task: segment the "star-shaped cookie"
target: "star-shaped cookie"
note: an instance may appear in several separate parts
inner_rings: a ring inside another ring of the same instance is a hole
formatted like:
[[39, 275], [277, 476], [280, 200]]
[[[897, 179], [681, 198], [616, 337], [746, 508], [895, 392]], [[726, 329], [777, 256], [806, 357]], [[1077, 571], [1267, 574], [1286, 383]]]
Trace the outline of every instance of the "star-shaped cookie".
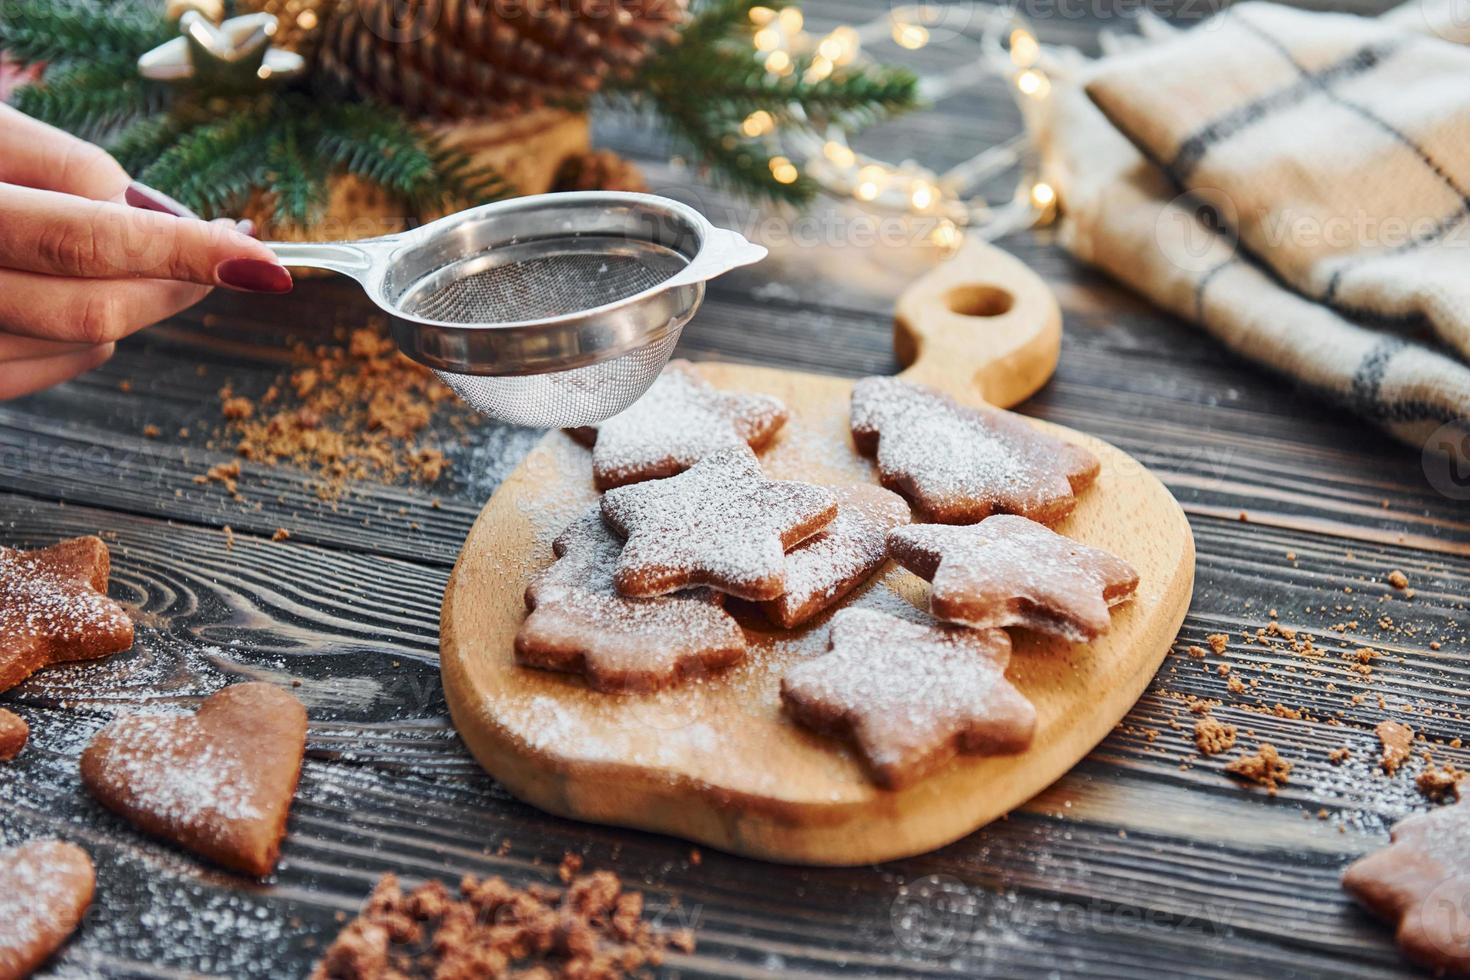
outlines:
[[1127, 562], [1107, 552], [1081, 544], [1026, 518], [999, 514], [971, 526], [923, 524], [897, 528], [888, 535], [889, 555], [898, 563], [931, 583], [930, 610], [937, 618], [975, 628], [1022, 626], [1078, 641], [1091, 640], [1109, 629], [1111, 607], [1130, 598], [1138, 587], [1138, 574]]
[[791, 630], [836, 603], [870, 577], [886, 560], [886, 535], [889, 530], [911, 520], [908, 504], [895, 494], [869, 483], [832, 489], [839, 505], [836, 518], [822, 531], [795, 547], [786, 555], [785, 594], [761, 604], [763, 612], [776, 624]]
[[676, 475], [715, 451], [745, 446], [758, 450], [768, 444], [789, 417], [782, 401], [771, 396], [719, 391], [703, 379], [688, 360], [672, 360], [647, 392], [629, 408], [598, 425], [570, 430], [574, 438], [593, 447], [593, 478], [599, 490]]
[[1392, 828], [1390, 845], [1353, 863], [1343, 875], [1343, 887], [1365, 908], [1396, 927], [1396, 940], [1404, 955], [1438, 976], [1470, 976], [1470, 803], [1462, 803], [1409, 817]]
[[1019, 415], [998, 409], [968, 407], [929, 387], [888, 377], [860, 379], [851, 396], [851, 429], [858, 451], [876, 458], [882, 485], [903, 494], [931, 521], [949, 524], [972, 524], [994, 513], [1019, 514], [1050, 525], [1072, 512], [1078, 494], [1096, 479], [1101, 464], [1089, 451], [1048, 436]]
[[613, 577], [618, 593], [631, 597], [653, 597], [702, 584], [754, 602], [775, 599], [785, 591], [785, 552], [827, 526], [836, 517], [837, 503], [830, 490], [809, 484], [768, 480], [763, 474], [753, 451], [745, 446], [712, 454], [676, 477], [617, 488], [603, 496], [602, 512], [609, 525], [626, 540]]
[[796, 721], [816, 731], [852, 740], [876, 784], [889, 789], [903, 788], [945, 764], [957, 754], [1005, 754], [1023, 751], [1031, 742], [1036, 718], [1034, 706], [1004, 677], [1011, 649], [1006, 632], [915, 623], [873, 610], [845, 608], [831, 620], [830, 652], [792, 667], [781, 680], [782, 705]]
[[603, 691], [653, 691], [739, 662], [747, 652], [744, 634], [736, 621], [722, 607], [722, 595], [706, 588], [649, 599], [629, 599], [616, 593], [612, 577], [623, 544], [605, 525], [596, 506], [563, 531], [553, 543], [554, 562], [529, 583], [525, 599], [530, 612], [514, 640], [517, 661], [524, 666], [580, 674], [592, 689]]
[[48, 664], [93, 659], [128, 649], [133, 643], [133, 624], [124, 609], [106, 595], [110, 566], [107, 546], [97, 536], [67, 540], [43, 549], [28, 552], [0, 546], [0, 691], [8, 690]]

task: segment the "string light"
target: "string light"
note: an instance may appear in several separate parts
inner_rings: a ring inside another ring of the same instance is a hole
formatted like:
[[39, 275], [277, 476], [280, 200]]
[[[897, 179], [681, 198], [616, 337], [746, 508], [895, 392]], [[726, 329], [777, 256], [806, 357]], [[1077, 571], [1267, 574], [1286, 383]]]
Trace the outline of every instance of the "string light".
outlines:
[[[1051, 218], [1057, 202], [1056, 189], [1036, 177], [1029, 134], [1023, 133], [986, 149], [940, 175], [910, 160], [894, 165], [854, 152], [840, 127], [819, 132], [809, 126], [778, 127], [771, 113], [759, 109], [743, 119], [739, 132], [749, 138], [764, 138], [780, 145], [792, 156], [774, 155], [768, 161], [773, 178], [784, 185], [797, 182], [804, 171], [824, 190], [881, 209], [926, 216], [935, 221], [927, 239], [945, 251], [957, 247], [968, 230], [991, 238]], [[870, 46], [889, 42], [912, 52], [937, 41], [930, 27], [942, 25], [957, 38], [975, 41], [973, 28], [978, 26], [981, 51], [945, 76], [920, 82], [931, 103], [986, 78], [1005, 79], [1025, 118], [1032, 118], [1035, 103], [1051, 93], [1040, 44], [1014, 8], [963, 0], [958, 3], [929, 3], [893, 7], [888, 14], [865, 24], [840, 26], [819, 37], [808, 35], [800, 8], [756, 6], [749, 11], [756, 54], [768, 73], [784, 78], [803, 65], [802, 79], [817, 83], [859, 59]], [[1009, 170], [1020, 170], [1019, 184], [1010, 198], [990, 201], [975, 192]], [[793, 107], [792, 118], [802, 120], [800, 109]]]

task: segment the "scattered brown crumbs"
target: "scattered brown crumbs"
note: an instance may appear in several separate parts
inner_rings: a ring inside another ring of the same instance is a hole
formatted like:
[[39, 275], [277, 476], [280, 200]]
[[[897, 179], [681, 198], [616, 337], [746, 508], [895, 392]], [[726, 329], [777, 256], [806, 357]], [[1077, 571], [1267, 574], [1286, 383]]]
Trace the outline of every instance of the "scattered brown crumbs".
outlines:
[[235, 534], [231, 526], [225, 524], [222, 529], [224, 535], [227, 550], [232, 550], [235, 543]]
[[1390, 585], [1396, 589], [1403, 590], [1407, 589], [1409, 585], [1409, 581], [1406, 575], [1402, 571], [1395, 569], [1388, 574], [1387, 579]]
[[1227, 751], [1235, 745], [1237, 732], [1236, 726], [1221, 722], [1209, 715], [1205, 715], [1195, 724], [1194, 735], [1195, 744], [1201, 754], [1211, 756]]
[[1375, 730], [1382, 747], [1380, 765], [1385, 773], [1391, 776], [1396, 774], [1401, 765], [1409, 758], [1415, 734], [1414, 730], [1408, 726], [1394, 720], [1385, 720], [1377, 725]]
[[1279, 787], [1287, 783], [1293, 764], [1280, 757], [1274, 746], [1264, 742], [1259, 744], [1257, 751], [1254, 755], [1242, 755], [1226, 765], [1226, 772], [1239, 778], [1265, 787], [1270, 795], [1276, 795]]
[[1416, 785], [1420, 793], [1427, 799], [1436, 804], [1460, 800], [1459, 784], [1466, 776], [1466, 772], [1447, 764], [1440, 768], [1427, 768], [1416, 778]]
[[203, 474], [194, 477], [193, 482], [200, 485], [205, 485], [212, 482], [220, 482], [231, 496], [238, 496], [238, 479], [242, 470], [238, 461], [229, 462], [216, 464]]
[[1206, 637], [1207, 642], [1214, 653], [1218, 655], [1224, 653], [1227, 648], [1229, 640], [1228, 634], [1220, 633], [1214, 633]]
[[609, 871], [574, 875], [564, 889], [534, 884], [518, 889], [496, 876], [482, 880], [466, 875], [456, 896], [440, 881], [430, 881], [405, 894], [394, 874], [383, 876], [358, 916], [341, 931], [310, 975], [316, 980], [393, 980], [409, 977], [431, 977], [442, 980], [511, 976], [526, 978], [613, 978], [642, 975], [661, 964], [668, 949], [688, 953], [696, 948], [692, 931], [659, 932], [645, 919], [642, 894], [624, 890], [620, 879]]
[[142, 433], [145, 438], [152, 439], [157, 439], [162, 434], [160, 429], [157, 425], [149, 423], [143, 427]]
[[1340, 765], [1352, 756], [1351, 749], [1345, 745], [1331, 750], [1328, 754], [1329, 762], [1335, 765]]
[[275, 542], [280, 542], [288, 540], [291, 536], [290, 531], [283, 527], [278, 527], [274, 532], [271, 540]]
[[133, 385], [131, 379], [121, 379], [117, 385], [119, 391], [126, 393], [132, 391]]
[[1202, 648], [1196, 645], [1192, 645], [1187, 648], [1187, 653], [1192, 657], [1198, 659], [1202, 659], [1207, 656], [1207, 652]]
[[[349, 482], [369, 479], [390, 482], [406, 478], [429, 484], [440, 479], [450, 464], [442, 451], [419, 443], [440, 405], [457, 406], [453, 393], [426, 368], [400, 354], [391, 338], [375, 326], [341, 332], [338, 344], [297, 347], [292, 353], [302, 365], [280, 378], [256, 400], [235, 393], [228, 384], [218, 392], [226, 430], [239, 457], [268, 465], [284, 463], [310, 471], [315, 478], [313, 487], [321, 498], [330, 500], [341, 496]], [[475, 419], [469, 408], [460, 408], [449, 421], [458, 428]]]

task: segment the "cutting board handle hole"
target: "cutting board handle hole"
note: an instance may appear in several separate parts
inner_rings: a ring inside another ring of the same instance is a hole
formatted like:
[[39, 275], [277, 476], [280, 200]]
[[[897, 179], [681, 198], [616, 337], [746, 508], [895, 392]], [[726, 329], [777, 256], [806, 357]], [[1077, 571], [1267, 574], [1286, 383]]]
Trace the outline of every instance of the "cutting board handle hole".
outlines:
[[1010, 291], [1000, 287], [986, 284], [964, 284], [952, 288], [945, 295], [945, 302], [950, 311], [959, 315], [978, 318], [999, 316], [1009, 312], [1014, 303], [1014, 296]]

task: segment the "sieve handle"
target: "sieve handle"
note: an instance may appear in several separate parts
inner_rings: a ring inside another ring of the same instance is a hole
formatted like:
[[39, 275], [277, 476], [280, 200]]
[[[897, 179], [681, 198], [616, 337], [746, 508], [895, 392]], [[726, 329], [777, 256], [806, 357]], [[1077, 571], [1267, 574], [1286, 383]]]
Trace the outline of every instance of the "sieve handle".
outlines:
[[283, 265], [314, 268], [340, 273], [362, 281], [375, 265], [375, 255], [381, 247], [390, 244], [394, 239], [382, 238], [359, 242], [267, 242]]
[[719, 228], [709, 228], [699, 252], [685, 268], [662, 285], [664, 289], [709, 280], [738, 267], [755, 263], [765, 258], [769, 251], [764, 247], [750, 242], [737, 232]]

